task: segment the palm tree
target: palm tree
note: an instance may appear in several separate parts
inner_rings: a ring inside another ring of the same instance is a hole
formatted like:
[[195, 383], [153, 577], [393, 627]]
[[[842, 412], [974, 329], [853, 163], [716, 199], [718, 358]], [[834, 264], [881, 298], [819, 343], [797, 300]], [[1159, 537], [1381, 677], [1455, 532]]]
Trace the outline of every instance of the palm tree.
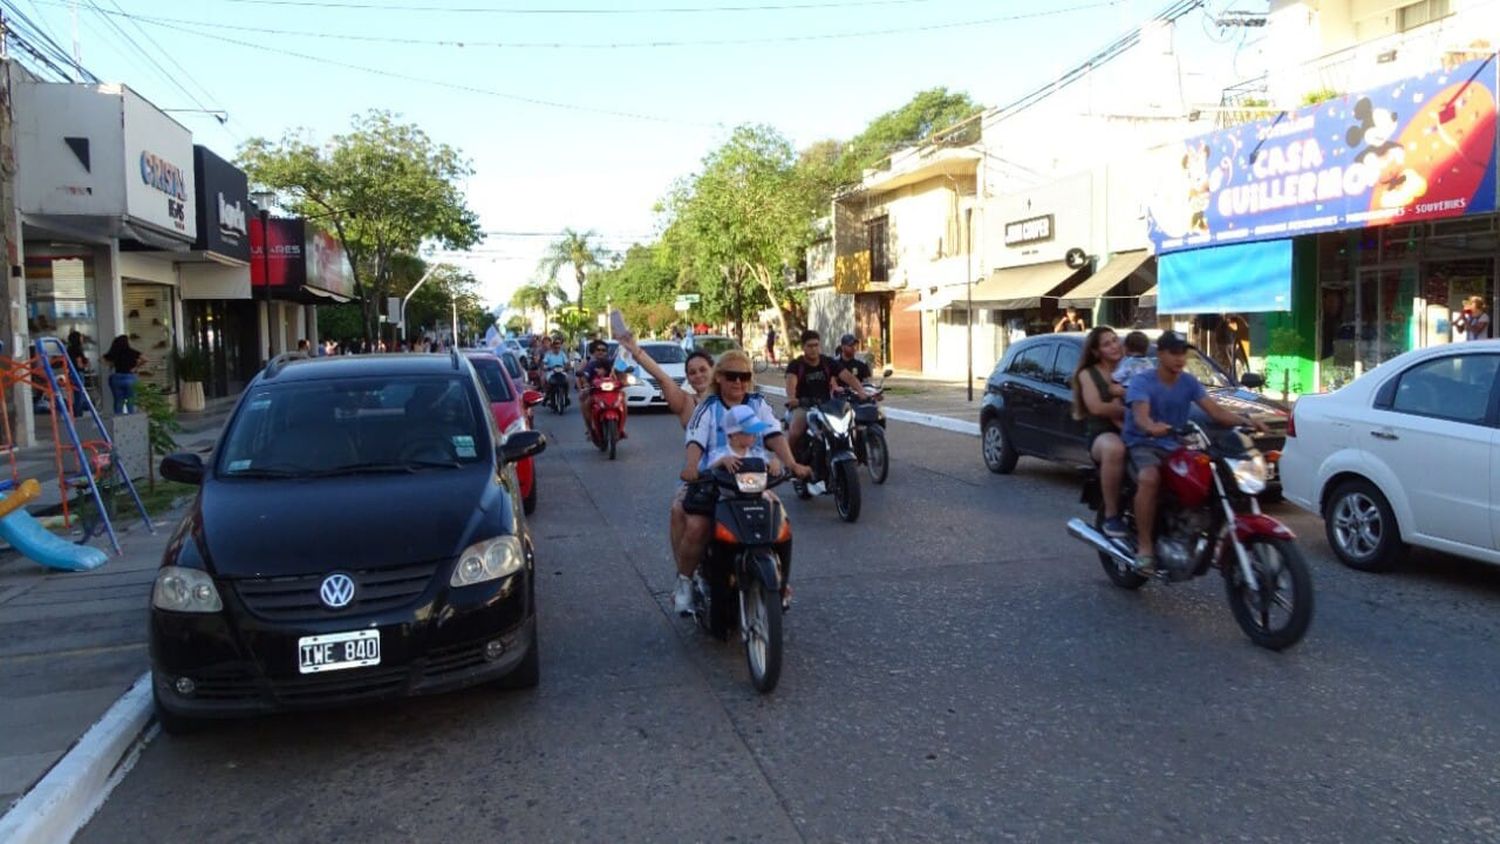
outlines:
[[566, 303], [567, 297], [553, 280], [548, 282], [533, 283], [522, 286], [515, 291], [510, 302], [511, 307], [521, 311], [540, 310], [543, 316], [542, 333], [547, 332], [553, 299]]
[[556, 282], [558, 271], [564, 266], [572, 265], [578, 287], [577, 302], [582, 303], [587, 273], [600, 268], [610, 255], [598, 241], [599, 235], [592, 229], [581, 233], [569, 228], [564, 228], [561, 237], [550, 245], [540, 264], [541, 269], [549, 280]]

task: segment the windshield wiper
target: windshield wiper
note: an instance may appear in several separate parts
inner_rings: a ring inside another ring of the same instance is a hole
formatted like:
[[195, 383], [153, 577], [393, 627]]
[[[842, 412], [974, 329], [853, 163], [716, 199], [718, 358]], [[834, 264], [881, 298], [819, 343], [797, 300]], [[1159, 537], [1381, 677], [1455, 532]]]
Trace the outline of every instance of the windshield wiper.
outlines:
[[314, 477], [327, 477], [350, 474], [379, 473], [413, 473], [426, 468], [461, 468], [462, 464], [455, 460], [444, 461], [428, 460], [412, 460], [399, 462], [373, 461], [350, 464], [310, 473]]

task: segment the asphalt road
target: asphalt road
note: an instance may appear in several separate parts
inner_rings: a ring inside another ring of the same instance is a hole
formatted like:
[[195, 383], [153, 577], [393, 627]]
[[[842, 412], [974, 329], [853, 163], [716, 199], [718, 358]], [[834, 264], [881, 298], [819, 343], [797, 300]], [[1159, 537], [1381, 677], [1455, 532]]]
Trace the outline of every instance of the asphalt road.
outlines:
[[576, 412], [539, 421], [555, 437], [539, 463], [541, 505], [533, 520], [539, 551], [543, 685], [533, 692], [474, 691], [372, 708], [224, 723], [199, 736], [157, 739], [83, 833], [80, 841], [766, 840], [1287, 841], [1500, 841], [1500, 571], [1432, 554], [1389, 576], [1359, 575], [1331, 560], [1318, 521], [1284, 507], [1313, 564], [1319, 606], [1307, 640], [1283, 655], [1254, 648], [1236, 628], [1217, 579], [1127, 593], [1108, 583], [1093, 553], [1066, 537], [1062, 524], [1081, 509], [1071, 473], [1028, 460], [1009, 478], [987, 473], [974, 438], [896, 423], [889, 434], [894, 466], [885, 487], [868, 486], [859, 524], [840, 524], [829, 498], [788, 504], [794, 521], [796, 606], [787, 618], [787, 655], [780, 687], [766, 698], [749, 688], [741, 647], [711, 641], [668, 612], [670, 577], [664, 519], [681, 451], [677, 421], [662, 415], [634, 415], [615, 463], [585, 444]]

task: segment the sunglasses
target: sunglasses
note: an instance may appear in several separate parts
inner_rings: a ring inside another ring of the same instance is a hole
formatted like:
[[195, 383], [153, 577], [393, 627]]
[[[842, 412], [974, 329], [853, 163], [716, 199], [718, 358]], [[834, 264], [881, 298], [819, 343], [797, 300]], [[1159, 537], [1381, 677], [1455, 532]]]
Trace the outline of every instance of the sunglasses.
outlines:
[[753, 377], [752, 373], [748, 371], [724, 371], [720, 373], [726, 381], [743, 382], [750, 382]]

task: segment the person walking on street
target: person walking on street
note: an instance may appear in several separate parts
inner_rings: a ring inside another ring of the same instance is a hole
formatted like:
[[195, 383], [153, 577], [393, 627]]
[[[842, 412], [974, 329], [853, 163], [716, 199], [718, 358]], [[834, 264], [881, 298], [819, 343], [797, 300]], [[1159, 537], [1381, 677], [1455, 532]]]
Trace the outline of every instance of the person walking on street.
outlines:
[[108, 381], [113, 400], [113, 407], [115, 415], [126, 415], [135, 411], [135, 391], [138, 380], [136, 369], [145, 359], [143, 355], [129, 345], [129, 338], [124, 334], [117, 336], [104, 356], [105, 360], [109, 361], [114, 371], [109, 377]]
[[778, 334], [774, 325], [768, 325], [766, 336], [766, 352], [768, 361], [773, 365], [777, 365], [776, 352], [776, 342], [778, 338]]

